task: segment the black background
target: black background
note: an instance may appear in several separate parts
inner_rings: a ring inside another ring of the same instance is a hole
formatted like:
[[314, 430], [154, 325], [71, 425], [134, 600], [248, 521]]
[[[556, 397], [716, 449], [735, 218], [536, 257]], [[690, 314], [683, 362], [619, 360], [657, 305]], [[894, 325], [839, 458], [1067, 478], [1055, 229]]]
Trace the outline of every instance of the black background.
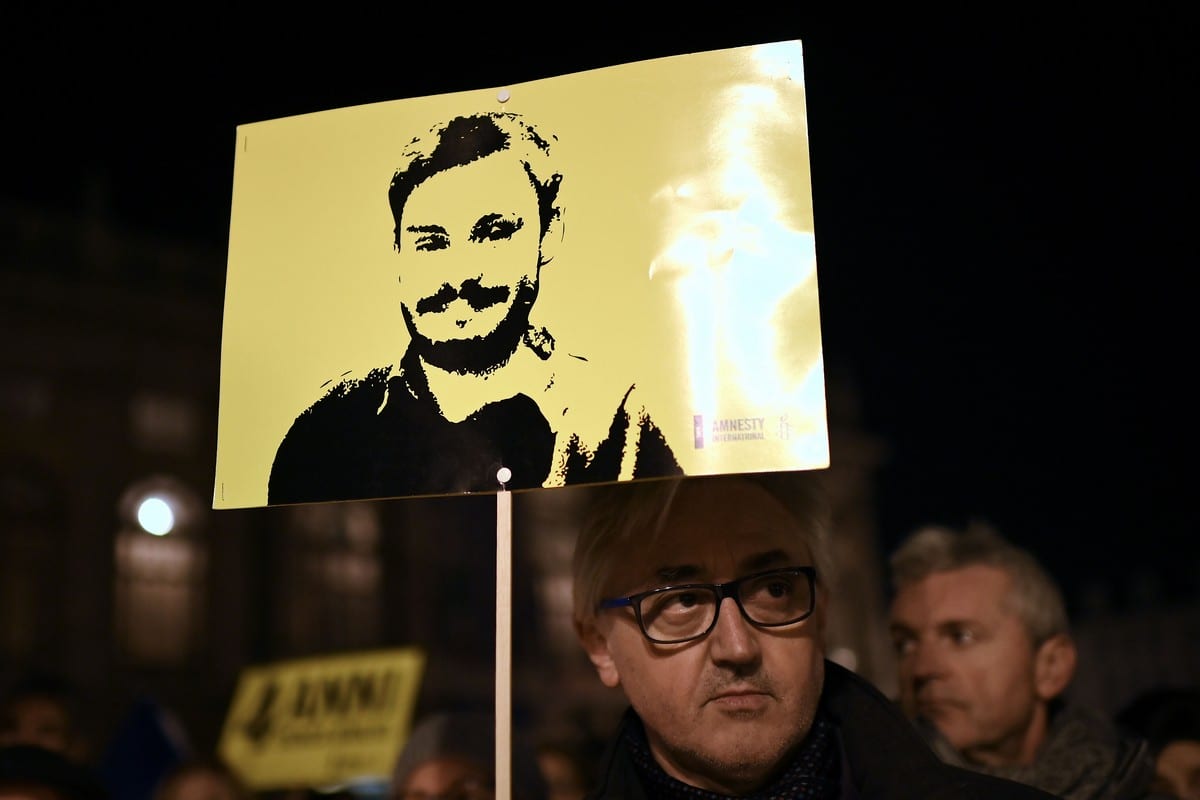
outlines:
[[8, 200], [57, 211], [99, 213], [117, 228], [161, 234], [225, 250], [237, 124], [330, 108], [508, 84], [653, 57], [795, 38], [803, 39], [823, 330], [828, 368], [854, 376], [865, 429], [888, 447], [879, 478], [878, 523], [886, 547], [918, 523], [984, 517], [1039, 552], [1063, 580], [1074, 604], [1096, 581], [1122, 587], [1146, 572], [1166, 598], [1200, 598], [1200, 549], [1194, 486], [1193, 309], [1196, 160], [1196, 26], [1179, 5], [1147, 5], [1139, 15], [1105, 19], [1066, 12], [923, 21], [908, 16], [835, 26], [747, 6], [679, 11], [473, 7], [354, 13], [352, 6], [256, 17], [174, 6], [150, 13], [82, 18], [61, 9], [9, 22], [5, 52], [7, 156], [0, 192]]

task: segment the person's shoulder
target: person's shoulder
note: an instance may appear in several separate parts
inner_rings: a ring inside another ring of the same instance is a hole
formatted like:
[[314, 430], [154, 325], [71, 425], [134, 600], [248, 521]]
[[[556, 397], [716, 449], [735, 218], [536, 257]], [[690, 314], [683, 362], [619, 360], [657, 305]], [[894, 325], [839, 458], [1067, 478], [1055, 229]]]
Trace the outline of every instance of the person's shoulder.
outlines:
[[[98, 774], [92, 767], [75, 761], [61, 753], [33, 745], [15, 744], [0, 747], [0, 784], [11, 786], [33, 785], [51, 790], [56, 796], [72, 800], [110, 800], [111, 795]], [[25, 796], [19, 793], [10, 796]]]
[[822, 698], [826, 708], [833, 714], [835, 721], [848, 721], [865, 714], [893, 724], [901, 725], [906, 729], [911, 729], [911, 725], [898, 709], [895, 702], [884, 695], [875, 685], [854, 671], [834, 661], [826, 659], [824, 666], [824, 684]]
[[650, 796], [641, 780], [639, 772], [626, 745], [626, 741], [631, 729], [642, 724], [632, 708], [627, 707], [620, 720], [616, 733], [607, 743], [596, 770], [595, 778], [596, 782], [586, 796], [586, 800], [645, 800]]
[[349, 370], [323, 381], [318, 390], [319, 398], [309, 407], [308, 411], [365, 402], [382, 397], [387, 391], [389, 378], [396, 372], [391, 365], [375, 367], [364, 371], [356, 370]]
[[1129, 730], [1095, 708], [1077, 703], [1065, 702], [1055, 712], [1051, 720], [1051, 736], [1069, 743], [1072, 750], [1081, 758], [1095, 758], [1097, 753], [1107, 754], [1103, 760], [1107, 773], [1105, 784], [1118, 790], [1112, 796], [1152, 799], [1159, 796], [1149, 792], [1155, 778], [1155, 757], [1149, 741]]
[[362, 371], [348, 371], [324, 381], [317, 390], [317, 399], [301, 411], [293, 421], [289, 435], [299, 435], [305, 431], [314, 432], [340, 428], [347, 424], [359, 425], [363, 418], [375, 416], [388, 400], [389, 380], [393, 373], [393, 367], [385, 366]]
[[959, 767], [946, 765], [945, 769], [952, 782], [943, 796], [947, 798], [975, 798], [979, 800], [1064, 800], [1061, 796], [1049, 793], [1041, 789], [1009, 779], [993, 776]]
[[350, 458], [347, 454], [360, 454], [376, 432], [375, 421], [381, 408], [386, 402], [391, 367], [378, 367], [361, 374], [346, 373], [323, 384], [321, 397], [300, 413], [293, 421], [277, 447], [268, 479], [268, 500], [269, 504], [339, 499], [346, 499], [363, 488], [355, 483], [361, 480], [364, 466]]

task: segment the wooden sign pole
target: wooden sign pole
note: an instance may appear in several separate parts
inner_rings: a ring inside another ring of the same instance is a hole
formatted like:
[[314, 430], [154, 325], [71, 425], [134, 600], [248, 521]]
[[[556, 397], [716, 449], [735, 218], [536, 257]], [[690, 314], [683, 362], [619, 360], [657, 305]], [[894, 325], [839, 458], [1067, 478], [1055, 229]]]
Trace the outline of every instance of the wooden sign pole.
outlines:
[[496, 476], [502, 487], [497, 494], [496, 518], [497, 526], [496, 570], [495, 691], [495, 800], [511, 800], [511, 671], [512, 545], [511, 526], [512, 516], [511, 493], [503, 487], [511, 478], [511, 471], [502, 467]]

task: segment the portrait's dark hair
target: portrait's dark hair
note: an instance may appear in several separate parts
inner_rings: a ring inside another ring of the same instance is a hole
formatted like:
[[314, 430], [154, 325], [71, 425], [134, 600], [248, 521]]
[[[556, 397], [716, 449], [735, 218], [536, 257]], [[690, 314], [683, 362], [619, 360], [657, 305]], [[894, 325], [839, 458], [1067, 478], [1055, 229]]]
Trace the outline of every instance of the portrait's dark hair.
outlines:
[[451, 168], [465, 165], [501, 151], [512, 151], [521, 163], [538, 198], [540, 217], [540, 236], [544, 237], [553, 221], [562, 216], [563, 210], [558, 198], [562, 175], [553, 169], [551, 158], [551, 139], [557, 138], [543, 136], [535, 127], [517, 114], [502, 112], [492, 112], [456, 117], [445, 123], [434, 126], [426, 135], [415, 137], [402, 152], [402, 164], [393, 175], [388, 194], [394, 222], [395, 248], [400, 249], [401, 218], [406, 203], [413, 190], [430, 177]]

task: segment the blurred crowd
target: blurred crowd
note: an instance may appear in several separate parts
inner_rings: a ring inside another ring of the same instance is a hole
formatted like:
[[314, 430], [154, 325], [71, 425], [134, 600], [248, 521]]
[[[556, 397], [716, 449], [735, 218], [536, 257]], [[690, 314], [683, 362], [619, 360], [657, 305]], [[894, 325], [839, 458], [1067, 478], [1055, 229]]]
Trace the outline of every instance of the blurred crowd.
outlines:
[[[353, 787], [306, 787], [252, 791], [239, 774], [216, 753], [197, 753], [174, 719], [148, 701], [139, 701], [102, 749], [89, 742], [80, 723], [89, 711], [74, 687], [58, 673], [30, 672], [6, 687], [0, 706], [0, 798], [7, 800], [318, 800], [322, 798], [376, 800], [484, 800], [495, 796], [496, 725], [491, 712], [452, 711], [427, 714], [414, 723], [391, 776], [384, 782]], [[513, 800], [582, 800], [592, 783], [604, 743], [583, 721], [569, 720], [517, 733], [511, 743]]]

